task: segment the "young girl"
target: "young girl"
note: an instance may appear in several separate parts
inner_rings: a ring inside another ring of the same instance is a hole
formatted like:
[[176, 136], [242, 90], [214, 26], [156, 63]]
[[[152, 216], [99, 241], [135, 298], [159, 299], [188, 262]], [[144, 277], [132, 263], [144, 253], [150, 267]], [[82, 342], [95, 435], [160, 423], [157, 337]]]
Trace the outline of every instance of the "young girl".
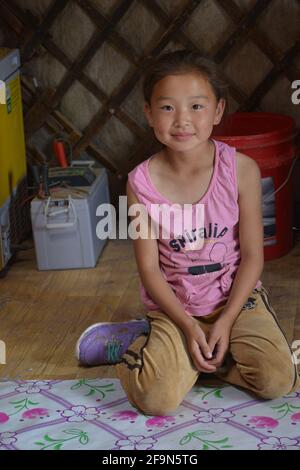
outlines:
[[[225, 381], [248, 390], [263, 398], [272, 399], [286, 394], [300, 387], [296, 366], [292, 361], [292, 352], [269, 302], [268, 294], [259, 279], [263, 268], [263, 235], [260, 172], [255, 161], [222, 142], [211, 138], [213, 127], [221, 121], [225, 107], [224, 84], [218, 77], [215, 65], [194, 51], [183, 50], [162, 55], [152, 63], [144, 80], [145, 115], [157, 138], [164, 148], [129, 172], [127, 191], [129, 207], [138, 202], [144, 205], [147, 215], [148, 237], [134, 240], [135, 255], [141, 282], [141, 297], [148, 311], [147, 319], [134, 320], [123, 323], [99, 323], [88, 328], [77, 341], [76, 354], [79, 361], [86, 365], [117, 363], [117, 373], [131, 403], [146, 414], [164, 415], [176, 409], [202, 372], [215, 374]], [[167, 240], [160, 234], [158, 240], [152, 236], [150, 210], [152, 204], [166, 204], [170, 206], [174, 204], [192, 204], [193, 210], [201, 203], [204, 207], [204, 226], [193, 226], [193, 231], [171, 234]]]

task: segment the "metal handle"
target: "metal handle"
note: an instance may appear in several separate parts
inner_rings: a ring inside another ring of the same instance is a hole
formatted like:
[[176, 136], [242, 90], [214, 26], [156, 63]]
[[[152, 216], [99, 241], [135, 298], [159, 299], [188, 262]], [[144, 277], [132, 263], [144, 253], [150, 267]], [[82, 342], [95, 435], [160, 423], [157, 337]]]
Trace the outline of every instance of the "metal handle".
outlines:
[[46, 223], [46, 228], [49, 229], [57, 229], [71, 227], [75, 225], [76, 223], [76, 221], [68, 223], [54, 223], [50, 224]]
[[[72, 200], [70, 195], [69, 194], [68, 201], [68, 207], [65, 209], [60, 209], [55, 211], [49, 212], [49, 206], [51, 198], [49, 197], [47, 200], [45, 207], [44, 213], [46, 220], [45, 227], [48, 229], [56, 229], [72, 227], [76, 225], [77, 221], [77, 216], [75, 208]], [[71, 222], [51, 223], [47, 223], [47, 217], [52, 217], [59, 214], [64, 213], [70, 213], [68, 212], [72, 210], [74, 216], [74, 220]]]

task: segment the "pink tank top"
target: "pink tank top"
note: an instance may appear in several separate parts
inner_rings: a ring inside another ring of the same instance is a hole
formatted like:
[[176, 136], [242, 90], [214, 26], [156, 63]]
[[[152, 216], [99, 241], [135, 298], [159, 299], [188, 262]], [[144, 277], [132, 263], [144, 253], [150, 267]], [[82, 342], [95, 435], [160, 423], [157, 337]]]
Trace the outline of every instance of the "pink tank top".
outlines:
[[[197, 204], [204, 204], [204, 227], [194, 227], [191, 233], [185, 232], [175, 238], [166, 239], [161, 237], [157, 240], [159, 252], [159, 259], [161, 272], [171, 287], [187, 313], [194, 316], [201, 316], [206, 315], [226, 303], [240, 260], [240, 254], [238, 234], [239, 209], [236, 164], [236, 149], [222, 142], [211, 139], [215, 146], [214, 168], [212, 177], [207, 191]], [[167, 204], [171, 206], [173, 203], [160, 194], [153, 184], [149, 172], [149, 161], [154, 155], [133, 169], [128, 176], [130, 184], [140, 203], [144, 204], [149, 215], [151, 215], [150, 204]], [[142, 302], [147, 310], [159, 310], [160, 308], [150, 297], [140, 281]], [[189, 242], [195, 241], [197, 237], [202, 237], [204, 242], [202, 248], [195, 250], [188, 249]], [[259, 280], [256, 287], [262, 285]]]

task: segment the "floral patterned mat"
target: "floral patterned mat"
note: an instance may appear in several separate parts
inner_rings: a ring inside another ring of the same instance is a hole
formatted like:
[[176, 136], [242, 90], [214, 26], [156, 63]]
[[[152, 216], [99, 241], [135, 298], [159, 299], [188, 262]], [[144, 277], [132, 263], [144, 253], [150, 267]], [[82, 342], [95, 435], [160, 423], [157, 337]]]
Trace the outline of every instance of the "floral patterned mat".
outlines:
[[0, 381], [0, 450], [26, 449], [49, 450], [87, 449], [124, 450], [169, 450], [216, 450], [237, 449], [300, 450], [300, 390], [280, 399], [267, 401], [254, 399], [246, 393], [228, 385], [216, 386], [195, 386], [186, 397], [177, 412], [169, 416], [145, 416], [130, 405], [117, 379], [84, 379], [60, 381]]

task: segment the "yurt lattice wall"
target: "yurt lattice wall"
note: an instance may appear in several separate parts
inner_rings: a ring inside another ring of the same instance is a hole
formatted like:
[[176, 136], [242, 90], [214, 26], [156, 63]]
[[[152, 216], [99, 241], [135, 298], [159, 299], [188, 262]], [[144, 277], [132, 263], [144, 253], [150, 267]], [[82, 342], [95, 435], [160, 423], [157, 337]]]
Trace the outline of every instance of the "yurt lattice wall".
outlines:
[[151, 59], [164, 51], [185, 48], [195, 48], [209, 55], [220, 64], [229, 85], [229, 111], [269, 111], [292, 115], [300, 126], [300, 107], [292, 103], [292, 81], [300, 79], [300, 0], [58, 0], [1, 0], [0, 5], [1, 44], [20, 48], [23, 67], [22, 80], [28, 156], [29, 160], [42, 160], [49, 150], [49, 144], [57, 134], [65, 136], [72, 145], [74, 157], [93, 157], [109, 170], [120, 189], [130, 169], [151, 154], [157, 145], [152, 133], [147, 126], [142, 110], [141, 74]]

